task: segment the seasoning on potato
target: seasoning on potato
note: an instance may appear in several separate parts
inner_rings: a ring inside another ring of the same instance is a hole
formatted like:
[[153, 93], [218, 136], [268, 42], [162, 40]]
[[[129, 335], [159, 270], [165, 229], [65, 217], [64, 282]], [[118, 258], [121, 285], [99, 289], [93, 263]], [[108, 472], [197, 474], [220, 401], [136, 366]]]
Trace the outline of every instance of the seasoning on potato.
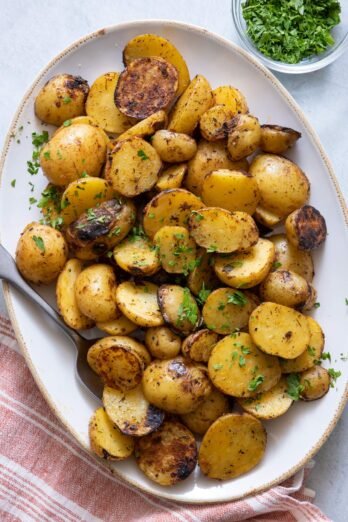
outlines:
[[256, 397], [242, 398], [238, 398], [238, 404], [247, 412], [253, 415], [257, 418], [265, 420], [268, 420], [276, 418], [286, 413], [294, 401], [287, 392], [288, 386], [287, 381], [283, 376], [275, 386], [267, 391], [260, 393]]
[[268, 124], [261, 126], [261, 140], [260, 147], [264, 152], [278, 154], [282, 154], [295, 144], [298, 139], [301, 138], [301, 133], [293, 129], [276, 125], [272, 125]]
[[317, 209], [309, 205], [305, 205], [291, 213], [287, 218], [285, 224], [287, 238], [294, 246], [301, 250], [310, 251], [317, 248], [325, 241], [327, 234], [326, 222], [324, 218]]
[[132, 438], [120, 432], [120, 431], [111, 421], [103, 408], [98, 408], [93, 415], [90, 421], [89, 428], [89, 433], [91, 448], [94, 453], [100, 457], [107, 460], [124, 460], [132, 454], [134, 450], [134, 443]]
[[230, 411], [230, 407], [228, 398], [216, 389], [213, 389], [209, 395], [194, 411], [187, 414], [181, 415], [181, 420], [192, 432], [203, 435], [215, 420]]
[[176, 357], [180, 352], [182, 341], [179, 335], [175, 334], [171, 329], [165, 326], [159, 326], [157, 327], [151, 327], [146, 330], [145, 337], [145, 344], [152, 356], [158, 359], [171, 359]]

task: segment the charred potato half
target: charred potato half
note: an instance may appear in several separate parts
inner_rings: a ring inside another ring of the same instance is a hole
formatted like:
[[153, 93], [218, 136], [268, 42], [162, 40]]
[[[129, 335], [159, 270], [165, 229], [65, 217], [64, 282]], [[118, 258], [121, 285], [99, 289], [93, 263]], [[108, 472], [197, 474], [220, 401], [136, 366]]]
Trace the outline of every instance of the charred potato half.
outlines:
[[317, 248], [325, 241], [327, 234], [326, 222], [324, 218], [317, 209], [309, 205], [305, 205], [291, 213], [287, 218], [285, 224], [287, 238], [291, 244], [300, 250], [309, 251]]

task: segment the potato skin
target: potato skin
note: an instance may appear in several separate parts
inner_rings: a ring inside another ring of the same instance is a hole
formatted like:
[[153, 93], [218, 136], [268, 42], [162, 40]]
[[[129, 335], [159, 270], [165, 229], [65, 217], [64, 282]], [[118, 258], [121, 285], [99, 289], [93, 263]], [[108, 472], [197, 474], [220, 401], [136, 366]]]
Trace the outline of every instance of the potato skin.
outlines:
[[221, 416], [229, 412], [230, 408], [228, 398], [216, 389], [213, 389], [210, 395], [200, 404], [196, 410], [188, 414], [181, 416], [181, 419], [188, 428], [195, 433], [203, 435], [214, 421]]
[[247, 102], [245, 97], [241, 91], [234, 87], [229, 85], [221, 86], [214, 89], [213, 92], [215, 105], [223, 105], [232, 111], [234, 116], [238, 114], [245, 114], [249, 112]]
[[160, 260], [157, 252], [146, 237], [135, 237], [127, 238], [114, 247], [113, 255], [118, 266], [127, 272], [135, 276], [141, 276], [145, 277], [150, 276], [160, 270]]
[[248, 398], [242, 398], [238, 399], [238, 404], [247, 412], [260, 419], [267, 420], [273, 419], [285, 414], [292, 404], [293, 402], [292, 398], [288, 395], [287, 390], [288, 386], [287, 381], [283, 376], [277, 384], [267, 391], [259, 394], [257, 396]]
[[269, 301], [290, 307], [299, 308], [303, 307], [310, 295], [310, 290], [309, 283], [302, 277], [294, 272], [280, 269], [269, 274], [261, 284], [260, 289], [260, 295], [263, 301]]
[[261, 149], [265, 152], [277, 154], [281, 154], [287, 151], [291, 147], [292, 147], [299, 138], [301, 138], [301, 133], [293, 129], [276, 125], [265, 124], [261, 126], [261, 140], [260, 145]]
[[42, 122], [58, 126], [62, 125], [64, 121], [85, 114], [85, 103], [89, 90], [88, 82], [79, 76], [74, 76], [70, 74], [61, 74], [53, 77], [41, 88], [35, 100], [34, 110], [36, 115]]
[[66, 242], [61, 232], [46, 225], [42, 225], [36, 222], [32, 222], [25, 227], [18, 241], [15, 256], [17, 268], [25, 279], [33, 283], [42, 284], [48, 284], [57, 278], [59, 274], [63, 269], [68, 257], [68, 250]]
[[287, 238], [298, 250], [310, 251], [317, 248], [325, 241], [327, 234], [327, 229], [325, 220], [318, 210], [309, 205], [306, 205], [301, 208], [294, 211], [287, 218], [285, 224]]
[[293, 271], [304, 278], [310, 283], [313, 279], [314, 275], [314, 267], [311, 253], [306, 251], [301, 251], [294, 246], [289, 242], [284, 234], [276, 234], [267, 238], [275, 245], [275, 262], [280, 269]]
[[194, 139], [185, 134], [171, 131], [163, 129], [156, 132], [153, 136], [151, 142], [152, 146], [154, 147], [162, 160], [168, 163], [172, 163], [185, 162], [191, 159], [196, 153], [197, 149], [197, 145]]
[[[168, 284], [164, 284], [159, 287], [157, 294], [158, 303], [164, 320], [176, 333], [187, 335], [198, 328], [201, 318], [199, 309], [195, 299], [188, 288], [184, 288], [178, 285]], [[186, 312], [188, 308], [189, 313]]]
[[261, 138], [261, 128], [258, 120], [256, 117], [246, 114], [240, 114], [233, 119], [229, 124], [229, 131], [228, 135], [227, 148], [231, 158], [234, 161], [238, 161], [246, 157], [256, 151], [259, 146]]
[[134, 450], [134, 443], [132, 438], [121, 433], [117, 427], [111, 422], [103, 408], [99, 408], [95, 412], [90, 420], [89, 429], [90, 444], [93, 452], [98, 456], [104, 459], [114, 461], [122, 460], [130, 456]]
[[187, 163], [180, 163], [182, 164], [173, 165], [169, 167], [164, 169], [160, 175], [156, 184], [155, 188], [159, 193], [166, 190], [180, 188], [182, 184], [185, 175], [187, 171]]
[[171, 359], [176, 357], [180, 352], [182, 342], [180, 337], [176, 334], [169, 328], [165, 326], [160, 326], [158, 327], [152, 327], [147, 329], [145, 333], [145, 344], [152, 356], [158, 359]]
[[228, 134], [230, 127], [233, 127], [234, 124], [233, 119], [233, 112], [224, 105], [215, 105], [204, 113], [200, 119], [200, 131], [204, 139], [211, 141], [216, 141], [225, 138]]
[[321, 398], [329, 391], [331, 379], [328, 371], [324, 368], [318, 365], [316, 365], [300, 374], [300, 383], [304, 388], [301, 394], [301, 399], [307, 401], [317, 400]]
[[147, 281], [142, 281], [134, 282], [130, 280], [122, 282], [118, 287], [116, 294], [116, 301], [120, 309], [125, 316], [134, 323], [142, 327], [151, 327], [163, 325], [164, 321], [157, 302], [157, 296], [158, 286]]

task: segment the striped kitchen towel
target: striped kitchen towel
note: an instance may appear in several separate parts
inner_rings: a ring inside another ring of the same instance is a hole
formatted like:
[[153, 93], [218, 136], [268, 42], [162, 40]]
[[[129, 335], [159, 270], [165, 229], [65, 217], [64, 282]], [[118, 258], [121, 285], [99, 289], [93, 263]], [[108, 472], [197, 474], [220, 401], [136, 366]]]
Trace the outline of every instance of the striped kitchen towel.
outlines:
[[19, 351], [10, 322], [0, 315], [0, 522], [72, 522], [83, 521], [130, 522], [134, 521], [149, 522], [193, 522], [224, 521], [229, 522], [245, 520], [258, 521], [313, 521], [322, 522], [330, 520], [313, 504], [314, 492], [304, 487], [304, 480], [310, 466], [282, 484], [266, 492], [243, 500], [215, 505], [188, 505], [160, 499], [140, 491], [111, 475], [105, 467], [93, 458], [66, 432], [55, 418], [40, 393]]

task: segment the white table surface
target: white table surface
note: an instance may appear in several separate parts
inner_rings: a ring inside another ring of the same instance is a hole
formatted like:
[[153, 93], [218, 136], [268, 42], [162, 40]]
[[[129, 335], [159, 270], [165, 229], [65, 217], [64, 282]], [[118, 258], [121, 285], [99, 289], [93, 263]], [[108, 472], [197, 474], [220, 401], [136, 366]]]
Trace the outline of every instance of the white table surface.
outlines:
[[[0, 141], [3, 141], [15, 109], [27, 87], [43, 66], [55, 55], [74, 40], [99, 28], [125, 21], [153, 18], [178, 20], [199, 25], [234, 41], [238, 41], [230, 13], [230, 0], [40, 0], [0, 0], [0, 69], [1, 73], [0, 90]], [[318, 133], [332, 161], [343, 192], [348, 197], [348, 177], [346, 164], [348, 156], [348, 134], [347, 130], [348, 108], [347, 86], [348, 82], [348, 52], [334, 64], [322, 70], [308, 75], [296, 76], [277, 75], [299, 103]], [[316, 504], [335, 522], [348, 521], [347, 487], [348, 483], [348, 455], [346, 441], [348, 434], [348, 412], [346, 411], [326, 444], [316, 456], [316, 464], [307, 485], [317, 491]], [[7, 312], [0, 292], [0, 314]]]

